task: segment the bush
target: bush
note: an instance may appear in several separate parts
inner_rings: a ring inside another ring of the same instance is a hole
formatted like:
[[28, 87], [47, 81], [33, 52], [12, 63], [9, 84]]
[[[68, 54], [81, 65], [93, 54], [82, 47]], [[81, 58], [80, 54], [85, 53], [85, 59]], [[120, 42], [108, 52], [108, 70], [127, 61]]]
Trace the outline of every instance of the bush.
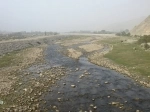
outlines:
[[146, 42], [144, 45], [145, 50], [146, 49], [149, 49], [150, 47]]
[[123, 32], [116, 33], [117, 36], [130, 36], [130, 33], [128, 32], [123, 31]]
[[139, 44], [145, 43], [149, 43], [150, 41], [150, 35], [144, 35], [143, 37], [142, 35], [138, 41]]

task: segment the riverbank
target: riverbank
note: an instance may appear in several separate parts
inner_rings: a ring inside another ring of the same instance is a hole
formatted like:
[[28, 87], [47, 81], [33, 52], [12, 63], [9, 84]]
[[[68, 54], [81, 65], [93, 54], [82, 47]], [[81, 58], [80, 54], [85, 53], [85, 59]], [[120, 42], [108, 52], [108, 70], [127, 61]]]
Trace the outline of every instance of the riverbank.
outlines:
[[[1, 76], [0, 83], [0, 103], [1, 101], [0, 107], [0, 111], [12, 111], [13, 109], [6, 110], [4, 109], [13, 106], [11, 105], [16, 105], [16, 101], [12, 101], [15, 103], [13, 103], [10, 101], [14, 98], [18, 99], [20, 97], [18, 93], [18, 96], [15, 89], [17, 87], [17, 83], [20, 79], [20, 75], [21, 73], [23, 77], [24, 74], [30, 74], [28, 73], [24, 73], [24, 70], [35, 64], [45, 63], [44, 62], [44, 53], [46, 46], [43, 36], [42, 39], [35, 39], [25, 40], [19, 39], [14, 41], [10, 40], [9, 40], [5, 42], [1, 41], [0, 44], [0, 78]], [[19, 89], [18, 87], [17, 89]]]
[[[45, 53], [47, 49], [47, 45], [52, 44], [55, 39], [55, 41], [60, 37], [53, 38], [49, 37], [47, 38], [43, 37], [45, 38], [39, 38], [28, 40], [19, 40], [9, 43], [14, 46], [9, 47], [7, 46], [7, 42], [1, 43], [0, 44], [0, 45], [5, 44], [4, 49], [0, 49], [4, 51], [8, 53], [3, 53], [3, 54], [0, 58], [1, 63], [0, 64], [0, 76], [2, 77], [0, 80], [1, 87], [0, 88], [0, 111], [8, 112], [11, 111], [38, 111], [42, 109], [42, 110], [47, 111], [39, 106], [46, 103], [41, 98], [41, 96], [47, 92], [51, 92], [51, 90], [49, 90], [49, 87], [55, 84], [57, 80], [58, 80], [63, 76], [65, 75], [65, 68], [63, 67], [53, 67], [54, 65], [52, 66], [46, 65], [45, 60]], [[31, 43], [26, 46], [23, 46], [27, 44], [25, 43]], [[11, 50], [8, 48], [11, 48], [12, 52], [8, 52]], [[5, 51], [5, 49], [9, 50]], [[18, 46], [20, 47], [15, 47]]]
[[0, 60], [1, 60], [0, 77], [1, 77], [0, 82], [0, 94], [8, 94], [8, 93], [10, 89], [13, 84], [17, 79], [16, 74], [17, 76], [17, 72], [22, 70], [30, 66], [34, 63], [41, 62], [43, 61], [43, 52], [46, 46], [47, 45], [42, 45], [42, 46], [30, 48], [27, 48], [20, 51], [12, 52], [8, 54], [7, 53], [4, 57], [3, 55]]
[[[81, 56], [86, 56], [89, 60], [91, 62], [97, 65], [104, 67], [109, 68], [123, 74], [128, 76], [135, 80], [136, 82], [141, 84], [147, 87], [150, 87], [150, 74], [149, 76], [150, 71], [148, 68], [150, 65], [149, 66], [150, 60], [150, 52], [143, 49], [138, 45], [135, 43], [137, 42], [137, 38], [129, 37], [104, 37], [100, 36], [100, 37], [97, 36], [92, 38], [88, 36], [87, 37], [77, 36], [77, 38], [74, 37], [74, 38], [67, 39], [60, 42], [61, 45], [66, 47], [66, 46], [70, 49], [75, 49], [73, 50], [77, 52], [72, 52], [68, 51], [68, 56], [74, 58], [74, 56], [78, 54], [79, 51], [80, 55], [78, 57], [77, 55], [77, 59]], [[106, 50], [105, 50], [105, 46], [107, 46], [110, 48]]]
[[[107, 67], [111, 69], [113, 69], [123, 74], [125, 74], [133, 79], [137, 82], [147, 87], [150, 87], [150, 77], [149, 73], [150, 73], [149, 67], [150, 59], [150, 52], [147, 50], [145, 50], [142, 48], [136, 43], [137, 39], [138, 38], [128, 37], [117, 37], [112, 40], [108, 39], [101, 41], [96, 42], [99, 44], [108, 44], [113, 46], [113, 49], [102, 57], [103, 61], [102, 62], [98, 61], [97, 60], [97, 64], [102, 66]], [[100, 56], [95, 56], [93, 60], [94, 60]], [[95, 60], [94, 63], [96, 64]]]

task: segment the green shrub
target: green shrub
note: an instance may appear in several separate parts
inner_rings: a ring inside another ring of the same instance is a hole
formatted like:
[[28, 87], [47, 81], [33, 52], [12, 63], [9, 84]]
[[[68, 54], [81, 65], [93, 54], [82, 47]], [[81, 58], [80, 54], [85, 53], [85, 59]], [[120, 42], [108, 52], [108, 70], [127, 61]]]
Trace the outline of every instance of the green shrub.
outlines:
[[123, 32], [116, 33], [117, 36], [130, 36], [130, 33], [128, 32], [123, 31]]
[[146, 43], [145, 42], [144, 47], [145, 49], [149, 49], [150, 46]]
[[150, 35], [144, 35], [143, 37], [142, 35], [138, 41], [139, 44], [145, 43], [149, 43], [150, 41]]

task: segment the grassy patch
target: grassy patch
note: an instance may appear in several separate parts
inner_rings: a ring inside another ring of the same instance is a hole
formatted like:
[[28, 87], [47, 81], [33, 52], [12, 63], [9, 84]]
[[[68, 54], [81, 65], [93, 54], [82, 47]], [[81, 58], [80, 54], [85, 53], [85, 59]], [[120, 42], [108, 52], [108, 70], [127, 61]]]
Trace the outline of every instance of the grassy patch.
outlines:
[[121, 43], [119, 39], [115, 39], [113, 40], [104, 40], [103, 42], [108, 44], [112, 44], [113, 46], [113, 50], [109, 52], [109, 53], [105, 55], [105, 57], [111, 59], [114, 63], [125, 66], [132, 72], [137, 73], [141, 75], [148, 76], [150, 75], [150, 68], [149, 70], [150, 64], [150, 52], [148, 51], [143, 50], [138, 44], [134, 43], [131, 44], [127, 43]]
[[15, 61], [16, 57], [16, 56], [18, 52], [16, 51], [6, 54], [5, 55], [0, 57], [0, 68], [10, 66], [8, 65], [15, 64], [16, 60]]

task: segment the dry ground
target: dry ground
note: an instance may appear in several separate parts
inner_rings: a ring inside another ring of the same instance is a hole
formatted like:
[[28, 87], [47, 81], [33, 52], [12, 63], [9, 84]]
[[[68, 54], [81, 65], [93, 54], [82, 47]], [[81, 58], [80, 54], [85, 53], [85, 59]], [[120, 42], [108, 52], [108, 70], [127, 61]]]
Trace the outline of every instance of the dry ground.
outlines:
[[75, 50], [71, 48], [69, 48], [68, 51], [68, 56], [72, 58], [78, 59], [82, 54], [80, 51]]
[[79, 48], [83, 49], [87, 52], [90, 52], [98, 50], [103, 48], [103, 46], [102, 45], [92, 44], [89, 44], [85, 45], [79, 46]]
[[[43, 48], [46, 46], [39, 46], [41, 47], [28, 48], [12, 54], [9, 60], [7, 60], [11, 62], [10, 64], [8, 61], [8, 65], [5, 66], [0, 68], [0, 86], [1, 84], [0, 89], [0, 93], [7, 94], [13, 83], [16, 81], [17, 77], [15, 76], [17, 71], [22, 70], [22, 69], [27, 67], [34, 63], [34, 62], [41, 61], [42, 61], [41, 59], [43, 58], [41, 58], [43, 55]], [[2, 57], [1, 57], [2, 59], [4, 58]], [[6, 59], [5, 62], [7, 61]]]

